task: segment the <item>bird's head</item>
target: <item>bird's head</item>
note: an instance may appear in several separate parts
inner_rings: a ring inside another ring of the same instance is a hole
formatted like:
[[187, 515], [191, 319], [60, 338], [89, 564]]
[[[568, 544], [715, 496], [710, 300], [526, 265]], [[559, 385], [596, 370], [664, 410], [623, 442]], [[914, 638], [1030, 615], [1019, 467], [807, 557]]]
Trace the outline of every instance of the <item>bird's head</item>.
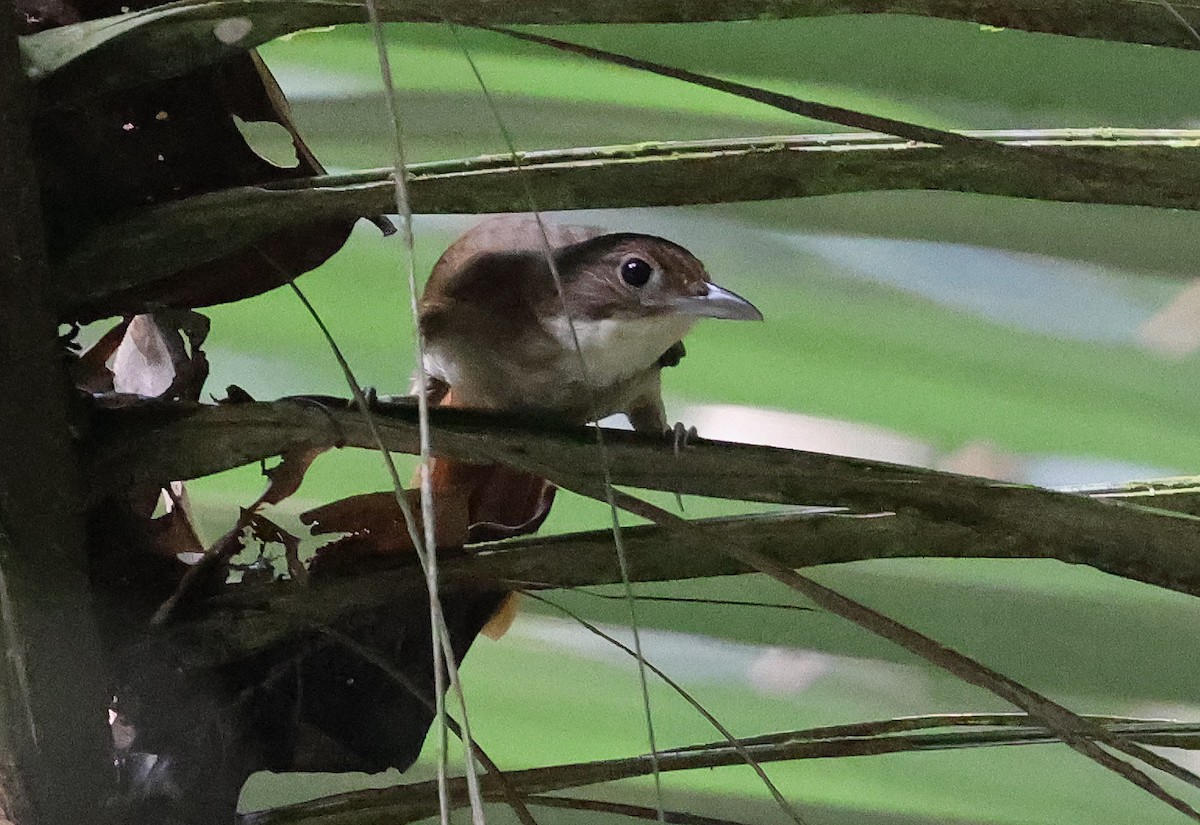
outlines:
[[747, 300], [713, 283], [703, 264], [688, 250], [670, 241], [654, 236], [632, 233], [612, 233], [560, 248], [555, 255], [556, 267], [561, 278], [566, 309], [572, 317], [594, 320], [666, 317], [685, 323], [703, 317], [737, 320], [763, 320], [762, 313]]
[[663, 366], [673, 366], [683, 354], [682, 340], [700, 317], [762, 321], [762, 314], [751, 303], [714, 283], [700, 261], [683, 247], [661, 238], [637, 233], [607, 233], [593, 227], [556, 226], [520, 216], [501, 216], [479, 224], [450, 247], [435, 266], [421, 302], [421, 326], [429, 351], [426, 367], [467, 405], [496, 408], [553, 410], [575, 420], [589, 420], [617, 411], [638, 411], [636, 426], [653, 429], [663, 424], [659, 372]]

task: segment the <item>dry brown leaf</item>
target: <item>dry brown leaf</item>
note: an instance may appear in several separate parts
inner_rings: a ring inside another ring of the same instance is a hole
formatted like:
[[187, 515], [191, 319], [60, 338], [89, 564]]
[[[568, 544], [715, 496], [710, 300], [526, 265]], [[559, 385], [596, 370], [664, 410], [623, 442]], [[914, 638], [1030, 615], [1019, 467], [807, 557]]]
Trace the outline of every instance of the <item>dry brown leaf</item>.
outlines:
[[267, 488], [259, 499], [259, 504], [277, 504], [294, 494], [299, 488], [308, 469], [318, 456], [327, 451], [328, 448], [301, 448], [283, 453], [279, 463], [263, 472], [269, 480]]
[[476, 464], [440, 458], [433, 461], [433, 481], [435, 490], [451, 489], [464, 490], [467, 496], [468, 543], [497, 540], [535, 532], [547, 517], [555, 495], [555, 487], [541, 477], [500, 464]]
[[108, 364], [125, 335], [131, 319], [125, 318], [107, 332], [90, 348], [71, 364], [71, 374], [73, 383], [78, 389], [94, 394], [114, 392], [114, 375]]
[[[437, 497], [444, 489], [465, 491], [467, 503], [468, 544], [530, 534], [537, 531], [548, 515], [554, 499], [555, 487], [543, 478], [505, 465], [471, 463], [448, 458], [435, 458], [432, 463], [431, 483]], [[559, 232], [576, 233], [583, 239], [598, 231], [592, 227], [557, 227]], [[452, 389], [441, 393], [436, 403], [439, 407], [458, 407]], [[420, 475], [412, 481], [416, 487]]]
[[[252, 50], [178, 77], [35, 109], [33, 128], [51, 255], [64, 256], [78, 239], [101, 228], [112, 216], [147, 206], [239, 185], [251, 185], [322, 174], [324, 170], [297, 133], [286, 104], [271, 73]], [[187, 269], [157, 283], [99, 296], [73, 310], [79, 320], [140, 312], [149, 307], [194, 307], [234, 300], [268, 291], [319, 265], [342, 246], [354, 221], [335, 221], [277, 233], [228, 258]], [[21, 35], [151, 5], [144, 0], [18, 0], [12, 10]], [[296, 150], [297, 163], [289, 169], [274, 165], [253, 151], [235, 125], [235, 118], [278, 123], [288, 130]], [[264, 263], [264, 251], [276, 265]]]
[[151, 520], [150, 527], [154, 551], [174, 558], [187, 553], [204, 554], [205, 547], [198, 534], [191, 516], [189, 500], [183, 482], [173, 482], [170, 487], [161, 491], [160, 498], [166, 509], [165, 514]]
[[[310, 526], [314, 535], [344, 533], [364, 541], [375, 553], [386, 554], [410, 552], [413, 548], [402, 513], [391, 490], [353, 496], [330, 503], [301, 514], [301, 521]], [[436, 526], [435, 537], [439, 548], [461, 548], [468, 538], [466, 499], [462, 491], [449, 491], [435, 499]], [[423, 530], [420, 518], [419, 491], [409, 490], [404, 492], [417, 520], [418, 529]]]

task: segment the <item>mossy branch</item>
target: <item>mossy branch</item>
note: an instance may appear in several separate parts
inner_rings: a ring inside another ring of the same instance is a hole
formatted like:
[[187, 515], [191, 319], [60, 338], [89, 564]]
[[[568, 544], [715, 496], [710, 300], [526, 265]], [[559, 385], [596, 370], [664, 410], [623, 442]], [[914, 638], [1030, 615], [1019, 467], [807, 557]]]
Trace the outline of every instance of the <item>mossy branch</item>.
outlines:
[[[469, 25], [694, 22], [782, 19], [851, 14], [904, 14], [975, 22], [995, 27], [1188, 49], [1200, 46], [1189, 26], [1200, 27], [1200, 9], [1192, 2], [1174, 1], [1169, 7], [1151, 2], [1112, 3], [1099, 0], [1012, 0], [984, 3], [967, 0], [692, 0], [685, 2], [638, 0], [583, 0], [567, 4], [552, 0], [512, 0], [500, 4], [469, 0], [379, 0], [380, 15], [387, 21], [439, 22], [447, 19]], [[130, 13], [71, 25], [22, 38], [23, 59], [30, 78], [38, 82], [44, 99], [62, 101], [179, 75], [301, 29], [367, 21], [363, 6], [353, 0], [181, 0]]]
[[[670, 442], [612, 430], [605, 435], [614, 482], [622, 485], [747, 501], [851, 508], [857, 515], [795, 513], [699, 523], [713, 542], [714, 553], [695, 552], [689, 539], [658, 527], [633, 528], [628, 540], [634, 575], [640, 579], [682, 578], [746, 572], [718, 552], [724, 531], [730, 530], [791, 567], [871, 558], [921, 555], [1053, 558], [1187, 593], [1200, 594], [1200, 524], [1193, 515], [912, 467], [785, 449], [697, 440], [676, 456]], [[371, 448], [375, 445], [360, 413], [342, 406], [288, 400], [216, 406], [155, 404], [98, 413], [86, 454], [86, 477], [92, 498], [133, 484], [195, 478], [303, 447], [344, 446]], [[596, 488], [603, 482], [593, 437], [587, 429], [559, 429], [464, 411], [436, 410], [432, 419], [434, 452], [464, 460], [505, 463], [545, 477], [569, 488]], [[617, 581], [607, 533], [531, 539], [498, 546], [446, 566], [447, 584], [541, 581], [553, 587]], [[380, 405], [374, 416], [389, 449], [412, 453], [418, 450], [416, 415], [410, 404]], [[347, 589], [346, 602], [361, 604], [366, 597], [378, 604], [397, 583], [382, 575], [376, 583], [337, 583], [327, 587]], [[1168, 507], [1174, 496], [1138, 500]], [[325, 596], [309, 594], [313, 606]]]
[[[1012, 148], [1010, 153], [953, 151], [876, 134], [801, 135], [717, 141], [671, 142], [523, 153], [519, 170], [506, 155], [412, 165], [410, 189], [414, 210], [420, 213], [480, 213], [522, 211], [528, 204], [527, 186], [541, 209], [619, 208], [753, 201], [881, 190], [944, 190], [1057, 201], [1200, 209], [1200, 130], [1065, 129], [967, 133]], [[151, 284], [184, 269], [229, 255], [283, 229], [383, 212], [395, 207], [389, 169], [224, 190], [153, 207], [87, 234], [55, 265], [55, 287], [64, 319], [136, 311], [138, 306], [111, 306], [111, 297]], [[1022, 151], [1052, 149], [1062, 174], [1046, 174], [1046, 156], [1038, 155], [1035, 175]]]

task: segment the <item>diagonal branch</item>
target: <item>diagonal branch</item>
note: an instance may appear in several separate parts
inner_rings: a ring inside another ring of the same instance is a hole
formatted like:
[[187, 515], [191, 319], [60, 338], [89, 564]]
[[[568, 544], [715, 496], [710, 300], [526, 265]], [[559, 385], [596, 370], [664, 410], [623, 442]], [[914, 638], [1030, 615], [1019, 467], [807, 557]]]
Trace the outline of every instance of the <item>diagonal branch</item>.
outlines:
[[655, 808], [602, 800], [571, 797], [559, 797], [548, 795], [535, 795], [527, 798], [529, 804], [544, 807], [605, 813], [639, 819], [660, 821], [670, 825], [742, 825], [727, 819], [721, 819], [675, 810], [661, 811]]
[[[818, 606], [902, 648], [964, 681], [990, 692], [1026, 712], [1045, 725], [1069, 747], [1194, 820], [1200, 822], [1200, 813], [1186, 801], [1170, 792], [1144, 771], [1101, 746], [1123, 753], [1200, 789], [1200, 776], [1158, 754], [1079, 716], [1063, 705], [968, 656], [855, 600], [829, 588], [759, 552], [738, 537], [733, 537], [723, 550], [725, 554], [752, 567], [810, 599]], [[630, 495], [618, 492], [616, 496], [617, 506], [688, 537], [693, 536], [695, 529], [687, 520]], [[579, 492], [601, 498], [602, 491], [583, 488]]]

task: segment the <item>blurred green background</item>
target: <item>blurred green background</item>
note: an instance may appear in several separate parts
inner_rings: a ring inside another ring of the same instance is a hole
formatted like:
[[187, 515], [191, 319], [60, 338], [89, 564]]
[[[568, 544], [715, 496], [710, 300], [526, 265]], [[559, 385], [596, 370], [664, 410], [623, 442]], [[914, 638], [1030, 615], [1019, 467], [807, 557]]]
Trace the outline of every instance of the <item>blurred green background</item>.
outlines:
[[[1158, 315], [1190, 283], [1200, 247], [1200, 214], [1157, 210], [1046, 203], [941, 193], [884, 193], [681, 209], [582, 212], [554, 217], [664, 235], [694, 250], [720, 283], [754, 300], [768, 320], [755, 326], [706, 321], [688, 339], [689, 358], [664, 376], [669, 412], [709, 436], [857, 454], [1050, 485], [1113, 482], [1200, 469], [1200, 362], [1190, 351], [1188, 317]], [[552, 34], [829, 103], [947, 128], [1140, 127], [1185, 128], [1196, 125], [1200, 62], [1187, 52], [993, 30], [970, 24], [877, 16], [734, 24], [549, 28]], [[1200, 613], [1194, 600], [1055, 562], [915, 561], [865, 562], [815, 571], [819, 578], [1083, 712], [1200, 718], [1195, 640]], [[520, 149], [827, 131], [826, 126], [706, 90], [562, 55], [481, 32], [411, 24], [388, 27], [410, 161], [504, 152], [504, 142], [461, 51], [470, 49]], [[638, 608], [648, 657], [692, 690], [733, 731], [742, 735], [919, 713], [1004, 710], [1003, 704], [828, 615], [756, 608], [642, 603]], [[1172, 823], [1180, 815], [1061, 746], [806, 761], [767, 768], [812, 823]], [[478, 641], [463, 668], [473, 727], [480, 741], [504, 769], [630, 755], [647, 749], [634, 663], [561, 617], [529, 608], [506, 639]], [[391, 137], [369, 32], [348, 27], [293, 36], [264, 48], [311, 146], [332, 170], [387, 165]], [[401, 246], [364, 224], [341, 254], [299, 282], [330, 325], [363, 384], [404, 393], [414, 363]], [[236, 382], [257, 397], [346, 390], [335, 361], [293, 295], [279, 292], [212, 311], [212, 389]], [[667, 805], [758, 824], [785, 821], [748, 769], [665, 775]], [[320, 459], [288, 511], [387, 484], [378, 456], [340, 452]], [[262, 483], [251, 467], [195, 484], [208, 537], [226, 530]], [[242, 797], [249, 809], [401, 777], [255, 777]], [[669, 690], [654, 686], [653, 707], [661, 747], [721, 738]], [[750, 577], [642, 588], [646, 591], [791, 601], [781, 586]], [[472, 216], [417, 217], [417, 271], [422, 276]], [[546, 531], [605, 527], [606, 510], [561, 495]], [[619, 634], [629, 615], [624, 603], [562, 593], [559, 600]], [[650, 804], [648, 782], [586, 791]], [[738, 511], [734, 504], [688, 500], [688, 515]], [[605, 817], [543, 810], [541, 822], [599, 822]], [[270, 135], [254, 134], [265, 154], [279, 155]], [[427, 760], [409, 775], [428, 776]]]

